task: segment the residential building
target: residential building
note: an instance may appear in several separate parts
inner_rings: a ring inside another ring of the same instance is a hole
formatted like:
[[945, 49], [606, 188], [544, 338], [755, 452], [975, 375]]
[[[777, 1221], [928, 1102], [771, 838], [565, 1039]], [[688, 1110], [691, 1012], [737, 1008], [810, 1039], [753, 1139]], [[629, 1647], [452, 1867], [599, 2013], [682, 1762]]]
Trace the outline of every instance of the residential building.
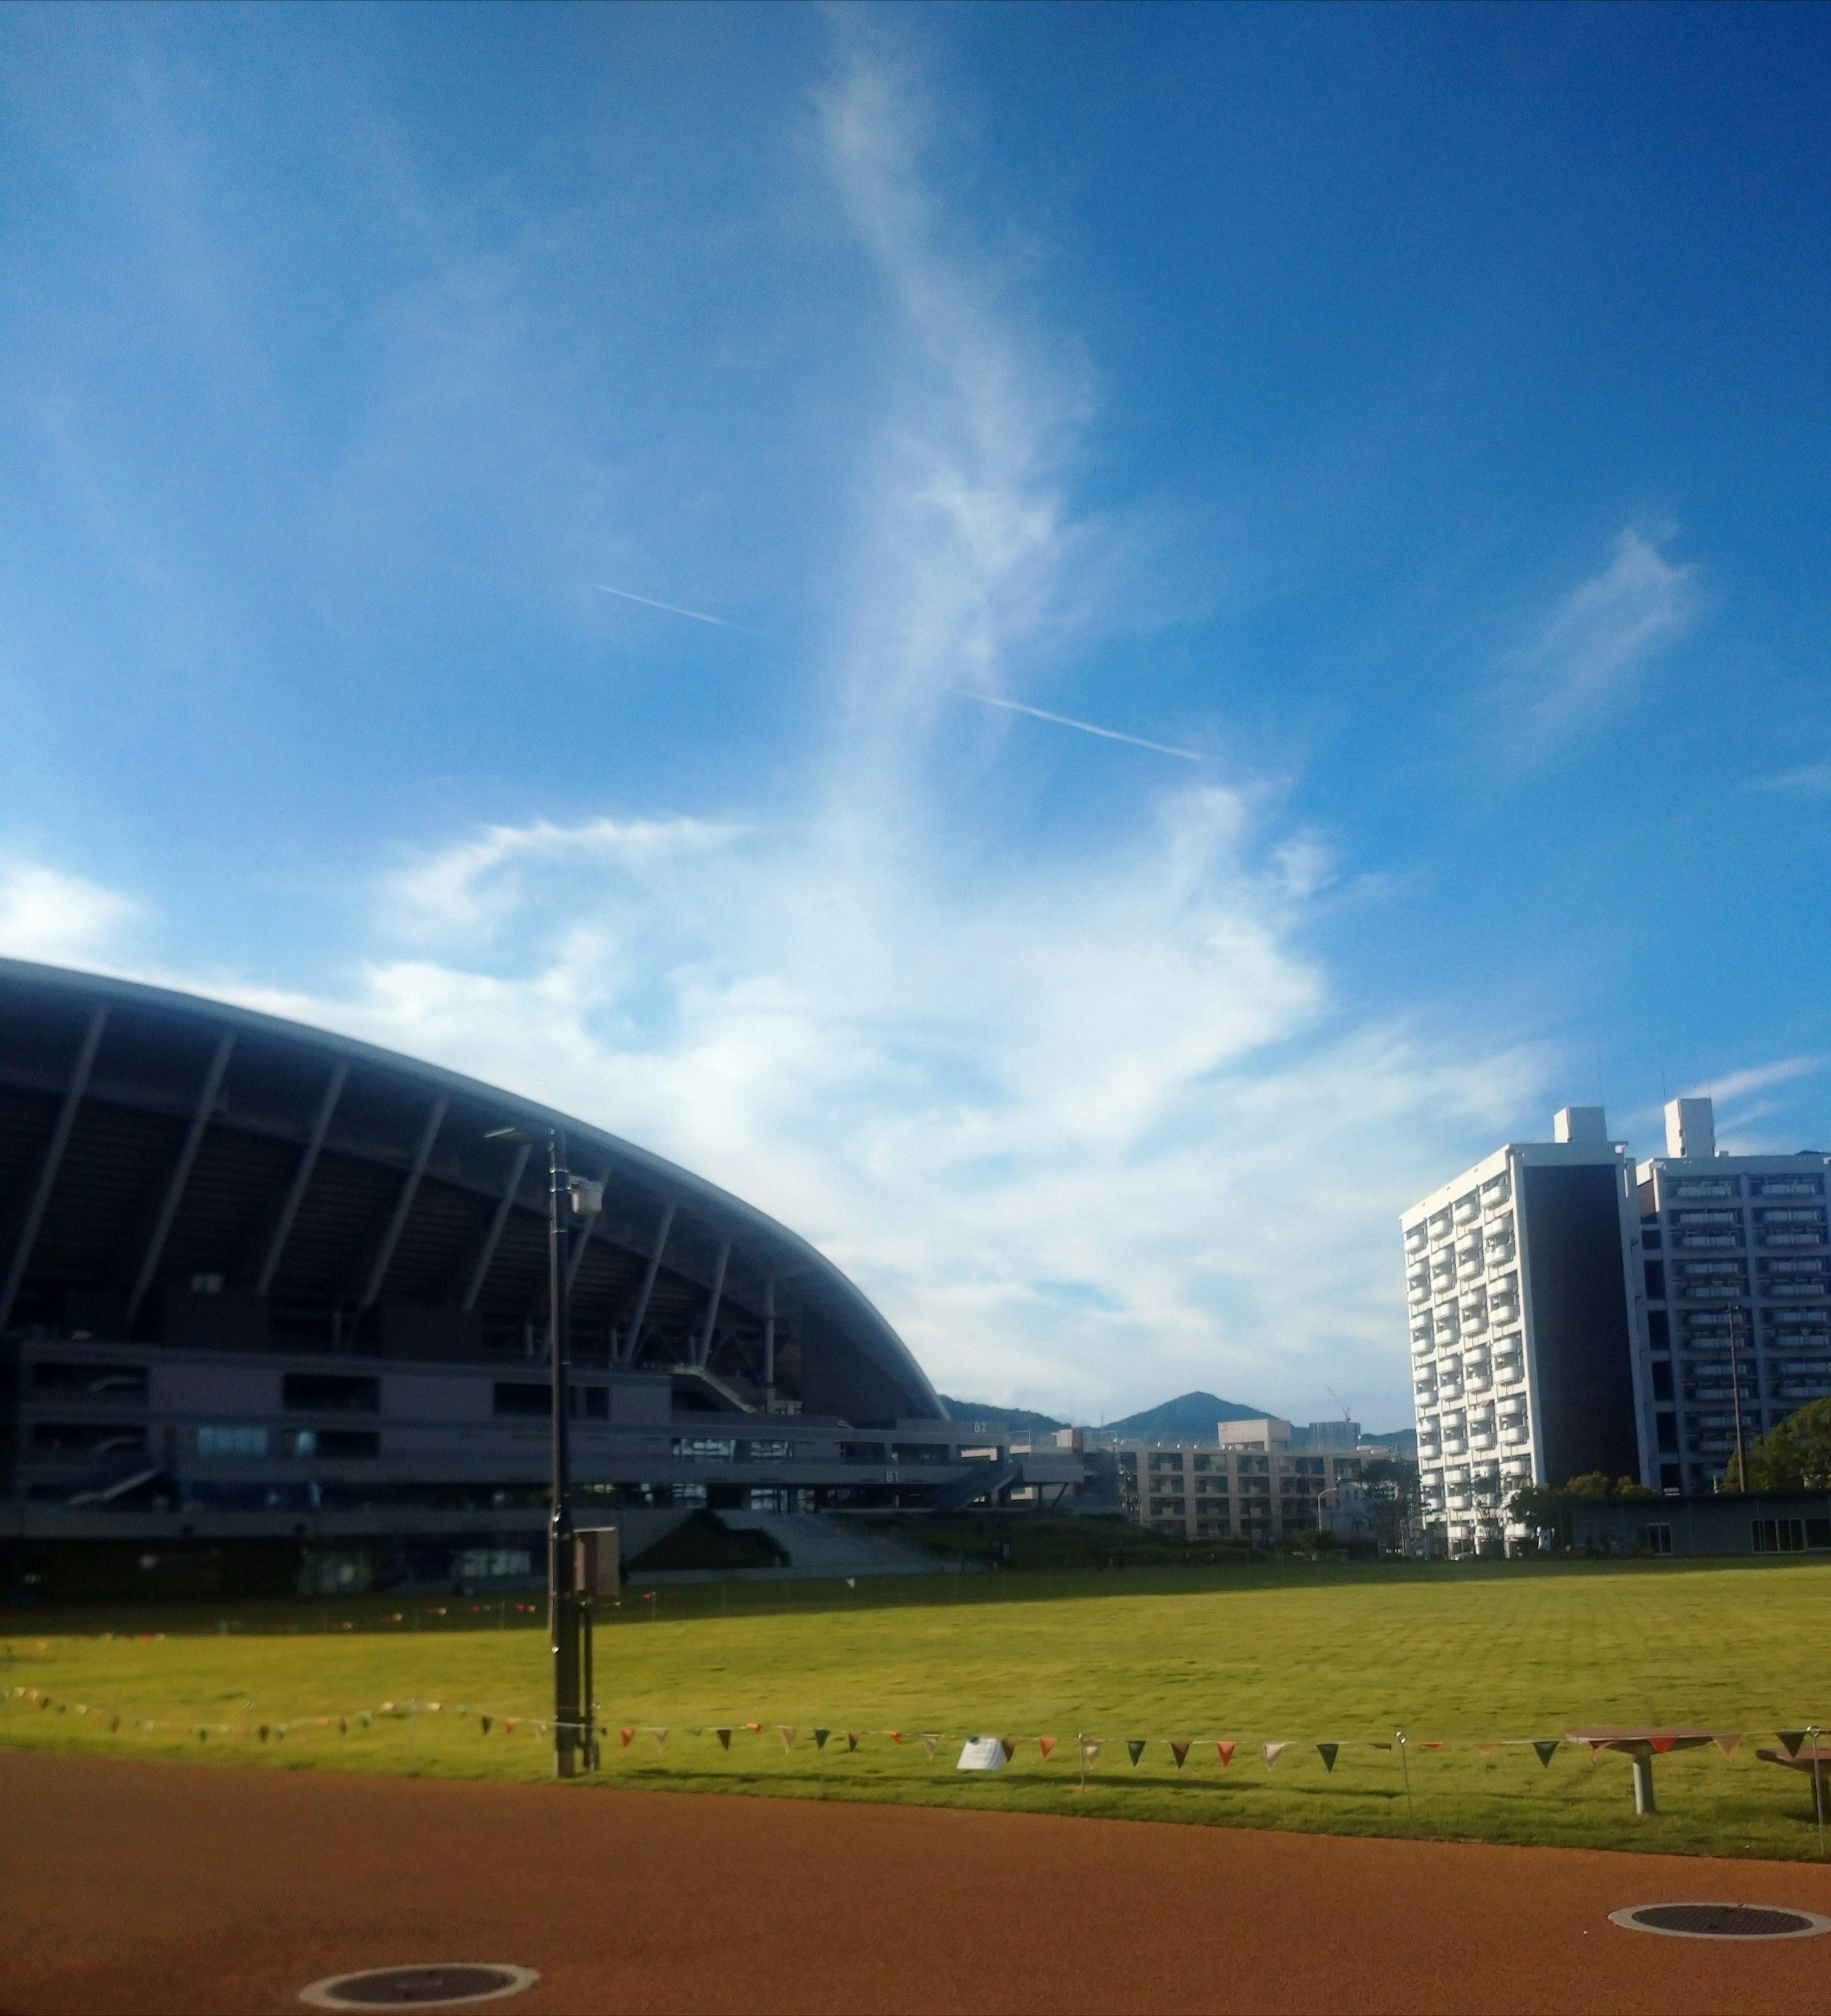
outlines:
[[1602, 1107], [1566, 1107], [1555, 1117], [1552, 1142], [1506, 1144], [1401, 1214], [1423, 1517], [1444, 1524], [1452, 1555], [1501, 1549], [1507, 1500], [1519, 1487], [1592, 1471], [1644, 1478], [1651, 1462], [1653, 1423], [1641, 1396], [1652, 1391], [1641, 1271], [1636, 1179], [1624, 1143], [1609, 1141]]
[[1344, 1481], [1360, 1479], [1363, 1460], [1357, 1451], [1310, 1453], [1292, 1449], [1291, 1424], [1278, 1419], [1220, 1424], [1214, 1444], [1166, 1443], [1141, 1440], [1121, 1442], [1116, 1448], [1120, 1493], [1129, 1515], [1149, 1530], [1194, 1541], [1243, 1539], [1263, 1544], [1293, 1539], [1298, 1532], [1322, 1525], [1321, 1501]]
[[1729, 1155], [1716, 1150], [1712, 1104], [1707, 1098], [1674, 1100], [1666, 1108], [1667, 1154], [1639, 1162], [1636, 1170], [1641, 1262], [1649, 1341], [1653, 1465], [1645, 1480], [1664, 1492], [1706, 1492], [1722, 1477], [1735, 1450], [1738, 1421], [1746, 1444], [1810, 1401], [1831, 1394], [1831, 1300], [1827, 1298], [1826, 1155], [1815, 1152], [1774, 1156]]

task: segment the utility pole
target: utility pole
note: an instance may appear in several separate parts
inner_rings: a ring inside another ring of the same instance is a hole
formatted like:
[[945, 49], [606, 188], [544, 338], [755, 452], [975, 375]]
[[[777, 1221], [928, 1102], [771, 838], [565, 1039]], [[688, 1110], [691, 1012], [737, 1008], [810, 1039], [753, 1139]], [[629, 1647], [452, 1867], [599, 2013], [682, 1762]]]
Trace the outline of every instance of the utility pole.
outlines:
[[[578, 1543], [571, 1507], [569, 1281], [575, 1219], [588, 1221], [602, 1208], [602, 1186], [575, 1177], [568, 1168], [564, 1132], [555, 1127], [549, 1130], [550, 1366], [551, 1384], [551, 1507], [549, 1529], [550, 1635], [553, 1660], [553, 1730], [555, 1775], [564, 1779], [593, 1768], [596, 1754], [593, 1669], [591, 1591], [582, 1585]], [[530, 1137], [516, 1128], [493, 1130], [487, 1138], [524, 1141]]]

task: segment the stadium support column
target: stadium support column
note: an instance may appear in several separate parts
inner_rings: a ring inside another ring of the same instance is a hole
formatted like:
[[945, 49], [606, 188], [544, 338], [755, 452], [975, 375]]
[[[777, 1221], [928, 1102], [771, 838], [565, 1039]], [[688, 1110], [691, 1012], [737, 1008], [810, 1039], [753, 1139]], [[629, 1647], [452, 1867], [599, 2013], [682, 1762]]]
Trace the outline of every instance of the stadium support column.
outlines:
[[4, 1330], [23, 1279], [88, 1080], [107, 1018], [107, 1008], [98, 1006], [89, 1016], [49, 1142], [40, 1165], [37, 1182], [18, 1233], [4, 1283], [0, 1285], [0, 1331]]
[[315, 1169], [348, 1075], [348, 1064], [340, 1062], [333, 1071], [317, 1108], [305, 1150], [276, 1222], [255, 1285], [255, 1293], [264, 1297], [268, 1294], [294, 1223]]
[[467, 1312], [475, 1308], [532, 1152], [532, 1143], [524, 1139], [519, 1142], [511, 1168], [473, 1266], [460, 1307]]
[[178, 1159], [174, 1166], [130, 1296], [125, 1326], [130, 1333], [153, 1281], [181, 1202], [210, 1117], [214, 1107], [236, 1041], [233, 1033], [222, 1035], [216, 1046]]
[[448, 1098], [442, 1093], [431, 1109], [420, 1139], [413, 1161], [371, 1267], [360, 1305], [364, 1310], [373, 1307], [379, 1296], [398, 1241], [408, 1218], [448, 1106]]
[[675, 1202], [669, 1199], [664, 1208], [652, 1254], [649, 1258], [632, 1316], [624, 1353], [625, 1363], [633, 1363], [640, 1348], [641, 1332], [659, 1268], [665, 1254], [676, 1211]]
[[764, 1318], [763, 1330], [765, 1412], [773, 1414], [776, 1402], [775, 1384], [776, 1327], [775, 1277], [773, 1273], [766, 1277], [764, 1287]]
[[730, 1240], [728, 1235], [721, 1238], [717, 1251], [713, 1280], [711, 1289], [701, 1335], [696, 1355], [696, 1363], [702, 1370], [709, 1366], [715, 1322], [719, 1313], [730, 1256]]

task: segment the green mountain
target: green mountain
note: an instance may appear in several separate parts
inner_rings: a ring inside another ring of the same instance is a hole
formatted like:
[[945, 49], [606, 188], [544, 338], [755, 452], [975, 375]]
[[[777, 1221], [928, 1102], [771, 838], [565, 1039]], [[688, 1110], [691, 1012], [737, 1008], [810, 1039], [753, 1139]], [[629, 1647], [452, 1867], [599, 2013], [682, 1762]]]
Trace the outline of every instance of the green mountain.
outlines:
[[1220, 1422], [1265, 1417], [1268, 1409], [1231, 1402], [1198, 1390], [1116, 1421], [1105, 1423], [1102, 1433], [1128, 1437], [1162, 1435], [1212, 1438]]

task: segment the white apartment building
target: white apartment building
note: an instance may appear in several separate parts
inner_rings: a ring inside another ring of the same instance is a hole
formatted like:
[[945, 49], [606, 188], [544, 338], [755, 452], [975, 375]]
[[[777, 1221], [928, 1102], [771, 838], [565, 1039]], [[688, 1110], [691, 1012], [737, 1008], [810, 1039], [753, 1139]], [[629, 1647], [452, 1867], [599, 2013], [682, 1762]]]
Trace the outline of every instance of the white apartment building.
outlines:
[[1654, 1469], [1645, 1481], [1664, 1492], [1706, 1492], [1722, 1474], [1735, 1450], [1738, 1400], [1745, 1443], [1771, 1428], [1805, 1402], [1831, 1394], [1831, 1299], [1827, 1297], [1826, 1155], [1732, 1156], [1717, 1151], [1710, 1100], [1678, 1100], [1667, 1106], [1667, 1153], [1637, 1165], [1641, 1256], [1649, 1345]]
[[1445, 1525], [1452, 1554], [1500, 1547], [1507, 1499], [1520, 1487], [1593, 1471], [1645, 1477], [1654, 1436], [1642, 1275], [1636, 1175], [1623, 1144], [1609, 1140], [1603, 1108], [1566, 1107], [1555, 1117], [1553, 1142], [1506, 1144], [1401, 1214], [1422, 1514]]
[[1354, 1450], [1293, 1451], [1290, 1424], [1279, 1418], [1219, 1424], [1216, 1442], [1205, 1445], [1130, 1440], [1116, 1445], [1122, 1499], [1130, 1516], [1149, 1530], [1193, 1541], [1242, 1538], [1263, 1544], [1294, 1538], [1298, 1532], [1327, 1523], [1319, 1509], [1325, 1494], [1362, 1475], [1362, 1459]]

